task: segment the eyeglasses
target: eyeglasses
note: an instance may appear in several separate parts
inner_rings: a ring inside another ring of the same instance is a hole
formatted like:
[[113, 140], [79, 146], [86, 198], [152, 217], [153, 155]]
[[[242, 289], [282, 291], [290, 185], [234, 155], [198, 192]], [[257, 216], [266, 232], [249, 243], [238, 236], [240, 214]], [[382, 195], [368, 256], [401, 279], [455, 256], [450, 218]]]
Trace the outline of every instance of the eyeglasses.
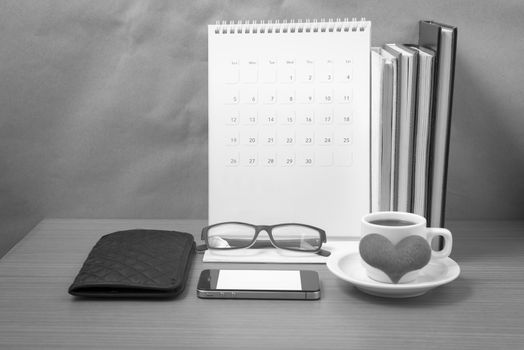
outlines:
[[[249, 248], [261, 248], [274, 247], [282, 249], [294, 251], [315, 253], [325, 256], [330, 256], [329, 252], [321, 249], [322, 244], [326, 242], [326, 234], [324, 230], [313, 226], [303, 224], [291, 223], [286, 223], [274, 225], [253, 225], [248, 223], [238, 222], [224, 222], [205, 227], [202, 230], [201, 239], [206, 243], [205, 247], [199, 246], [198, 250], [212, 249], [219, 250], [227, 250]], [[259, 239], [259, 234], [263, 231], [266, 232], [269, 240], [262, 235]]]

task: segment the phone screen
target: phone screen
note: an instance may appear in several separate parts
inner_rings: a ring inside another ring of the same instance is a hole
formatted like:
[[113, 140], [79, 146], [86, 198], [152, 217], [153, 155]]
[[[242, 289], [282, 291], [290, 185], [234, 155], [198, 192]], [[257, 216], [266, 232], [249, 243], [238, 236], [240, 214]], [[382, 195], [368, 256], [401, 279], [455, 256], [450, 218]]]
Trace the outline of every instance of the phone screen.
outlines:
[[216, 285], [216, 290], [294, 290], [298, 291], [302, 290], [302, 285], [300, 271], [266, 270], [219, 270]]

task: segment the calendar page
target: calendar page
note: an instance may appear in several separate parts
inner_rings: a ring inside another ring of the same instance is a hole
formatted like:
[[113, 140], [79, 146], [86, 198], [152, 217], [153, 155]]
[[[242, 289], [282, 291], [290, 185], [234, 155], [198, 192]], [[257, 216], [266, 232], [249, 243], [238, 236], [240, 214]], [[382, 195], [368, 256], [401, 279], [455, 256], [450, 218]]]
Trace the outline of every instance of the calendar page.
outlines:
[[360, 233], [360, 219], [370, 209], [370, 22], [345, 20], [324, 22], [216, 24], [209, 27], [209, 222], [240, 221], [261, 225], [291, 222], [310, 224], [326, 230], [327, 238], [358, 237]]

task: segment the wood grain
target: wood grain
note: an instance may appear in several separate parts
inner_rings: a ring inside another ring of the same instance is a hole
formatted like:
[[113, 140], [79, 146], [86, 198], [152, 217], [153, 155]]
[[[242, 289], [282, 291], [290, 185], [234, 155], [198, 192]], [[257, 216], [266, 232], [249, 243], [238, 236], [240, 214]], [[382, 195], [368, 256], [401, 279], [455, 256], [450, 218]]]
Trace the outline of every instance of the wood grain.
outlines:
[[[524, 222], [449, 222], [455, 239], [452, 257], [461, 265], [462, 273], [458, 280], [415, 299], [393, 300], [368, 296], [336, 278], [322, 265], [285, 265], [286, 268], [307, 268], [319, 271], [322, 284], [322, 299], [318, 301], [210, 300], [197, 299], [195, 291], [199, 273], [203, 268], [246, 267], [240, 264], [202, 264], [200, 255], [196, 255], [187, 288], [180, 298], [172, 301], [139, 301], [75, 300], [66, 291], [94, 243], [104, 234], [123, 229], [140, 228], [169, 229], [194, 233], [199, 243], [199, 231], [206, 221], [156, 220], [98, 220], [46, 219], [38, 225], [0, 261], [0, 349], [22, 348], [57, 349], [107, 348], [144, 349], [164, 348], [263, 349], [422, 349], [520, 349], [524, 343], [524, 279]], [[281, 265], [251, 265], [275, 270]]]

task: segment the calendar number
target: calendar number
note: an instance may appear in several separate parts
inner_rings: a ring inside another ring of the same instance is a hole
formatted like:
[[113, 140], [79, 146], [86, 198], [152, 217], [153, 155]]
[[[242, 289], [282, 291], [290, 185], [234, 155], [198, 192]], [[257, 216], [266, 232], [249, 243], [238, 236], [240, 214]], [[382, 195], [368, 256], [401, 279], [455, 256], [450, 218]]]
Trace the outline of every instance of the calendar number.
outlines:
[[225, 165], [229, 167], [234, 167], [239, 165], [239, 154], [234, 152], [227, 155], [225, 159]]
[[342, 90], [337, 90], [336, 97], [336, 102], [338, 103], [347, 104], [352, 102], [352, 90], [350, 89], [344, 89]]
[[294, 153], [284, 153], [280, 159], [280, 163], [281, 165], [286, 167], [293, 166], [295, 163], [295, 157]]
[[350, 124], [352, 121], [352, 114], [347, 105], [339, 105], [335, 107], [334, 115], [335, 117], [335, 122], [338, 124]]
[[331, 145], [333, 142], [333, 135], [328, 133], [328, 134], [321, 135], [319, 139], [319, 143], [322, 145]]
[[237, 135], [228, 135], [226, 139], [226, 144], [232, 146], [237, 145], [239, 143], [239, 139]]
[[262, 165], [267, 167], [271, 167], [275, 166], [277, 161], [274, 153], [267, 153], [262, 156], [262, 162], [261, 160]]
[[239, 113], [237, 112], [227, 112], [227, 114], [225, 116], [225, 124], [230, 125], [238, 125], [239, 123]]
[[337, 81], [345, 83], [350, 82], [352, 79], [352, 60], [348, 58], [338, 62], [337, 66], [337, 70], [335, 74]]
[[320, 92], [320, 102], [324, 104], [329, 104], [333, 103], [333, 90], [328, 88], [324, 88], [319, 90]]
[[307, 124], [309, 125], [314, 123], [314, 117], [312, 113], [307, 113], [309, 114], [303, 114], [300, 119], [303, 124]]

